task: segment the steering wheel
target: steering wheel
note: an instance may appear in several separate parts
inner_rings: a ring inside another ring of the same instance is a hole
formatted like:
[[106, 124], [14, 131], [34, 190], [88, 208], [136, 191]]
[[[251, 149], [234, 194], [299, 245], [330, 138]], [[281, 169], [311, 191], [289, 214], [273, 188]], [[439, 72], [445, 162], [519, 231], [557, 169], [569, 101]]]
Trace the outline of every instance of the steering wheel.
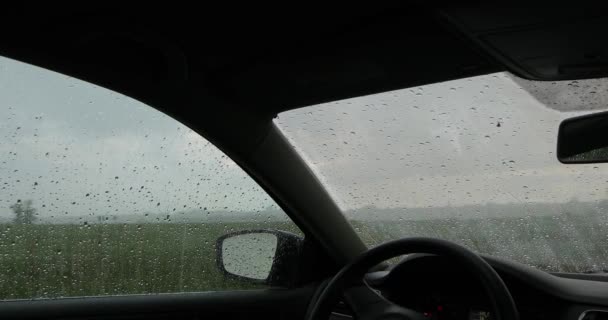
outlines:
[[308, 313], [307, 320], [328, 320], [332, 309], [343, 294], [349, 292], [358, 296], [357, 303], [353, 303], [352, 307], [358, 320], [398, 319], [427, 320], [425, 316], [417, 311], [399, 306], [387, 300], [368, 287], [360, 288], [361, 280], [369, 269], [384, 261], [404, 254], [423, 253], [445, 256], [469, 270], [477, 277], [490, 301], [493, 320], [519, 320], [518, 312], [511, 295], [503, 281], [493, 268], [477, 254], [464, 247], [449, 241], [431, 238], [406, 238], [382, 244], [365, 252], [338, 272], [323, 290]]

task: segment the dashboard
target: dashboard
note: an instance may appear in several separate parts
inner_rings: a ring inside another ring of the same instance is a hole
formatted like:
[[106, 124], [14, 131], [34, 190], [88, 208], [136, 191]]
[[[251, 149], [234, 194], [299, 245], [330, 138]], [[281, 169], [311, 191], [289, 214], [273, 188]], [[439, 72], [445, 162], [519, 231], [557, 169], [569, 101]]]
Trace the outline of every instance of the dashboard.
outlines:
[[[431, 255], [410, 255], [387, 271], [372, 272], [366, 275], [366, 282], [386, 298], [395, 303], [422, 312], [428, 319], [447, 320], [488, 320], [493, 319], [489, 302], [482, 286], [473, 274], [452, 262], [449, 258]], [[575, 320], [608, 320], [608, 277], [604, 275], [551, 274], [520, 264], [491, 257], [483, 257], [497, 271], [509, 289], [517, 306], [521, 319], [550, 320], [564, 319]]]

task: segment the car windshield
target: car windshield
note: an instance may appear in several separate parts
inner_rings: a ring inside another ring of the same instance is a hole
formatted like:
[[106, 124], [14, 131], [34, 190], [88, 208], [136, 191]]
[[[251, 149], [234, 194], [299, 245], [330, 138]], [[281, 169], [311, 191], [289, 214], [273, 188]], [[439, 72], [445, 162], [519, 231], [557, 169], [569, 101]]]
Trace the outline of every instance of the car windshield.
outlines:
[[608, 268], [608, 164], [585, 164], [567, 165], [559, 163], [555, 155], [558, 126], [563, 119], [608, 108], [608, 79], [577, 81], [539, 82], [524, 80], [507, 73], [497, 73], [323, 104], [281, 113], [275, 122], [330, 192], [360, 236], [370, 246], [406, 236], [430, 236], [456, 241], [478, 252], [516, 261], [544, 270], [558, 272], [600, 272]]

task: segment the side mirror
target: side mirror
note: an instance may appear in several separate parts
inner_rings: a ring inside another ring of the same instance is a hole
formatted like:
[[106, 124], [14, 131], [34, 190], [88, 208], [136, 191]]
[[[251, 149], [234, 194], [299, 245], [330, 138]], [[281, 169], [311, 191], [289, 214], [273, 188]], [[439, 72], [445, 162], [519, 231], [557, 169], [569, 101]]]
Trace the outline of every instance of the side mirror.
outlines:
[[608, 112], [601, 112], [593, 114], [567, 119], [560, 124], [558, 136], [557, 156], [559, 161], [566, 164], [579, 163], [597, 163], [608, 162]]
[[250, 282], [275, 286], [289, 287], [292, 280], [296, 278], [303, 239], [291, 233], [274, 230], [247, 230], [224, 235], [217, 240], [216, 247], [216, 258], [217, 266], [225, 277], [243, 280]]

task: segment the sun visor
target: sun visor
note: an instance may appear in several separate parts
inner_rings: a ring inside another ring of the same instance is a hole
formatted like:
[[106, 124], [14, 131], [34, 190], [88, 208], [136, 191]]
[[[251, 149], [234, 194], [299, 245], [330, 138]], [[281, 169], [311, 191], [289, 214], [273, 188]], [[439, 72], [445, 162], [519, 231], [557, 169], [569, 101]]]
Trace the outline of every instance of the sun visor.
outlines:
[[571, 80], [604, 77], [608, 76], [608, 44], [605, 40], [608, 36], [608, 19], [601, 8], [554, 9], [544, 8], [489, 8], [463, 9], [443, 9], [443, 15], [450, 24], [479, 46], [488, 54], [512, 72], [527, 79], [542, 80]]

